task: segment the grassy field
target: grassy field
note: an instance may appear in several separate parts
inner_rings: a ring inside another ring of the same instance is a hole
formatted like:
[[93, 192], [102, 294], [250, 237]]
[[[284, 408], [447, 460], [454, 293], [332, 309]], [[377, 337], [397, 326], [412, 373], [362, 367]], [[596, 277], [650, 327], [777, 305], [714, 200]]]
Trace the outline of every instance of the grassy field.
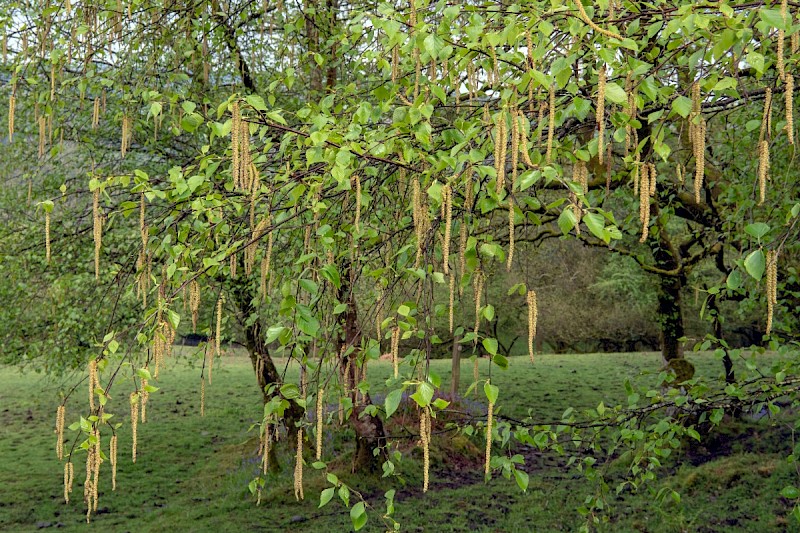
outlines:
[[[76, 484], [70, 505], [63, 504], [62, 466], [55, 457], [54, 419], [61, 382], [0, 367], [0, 531], [33, 531], [58, 527], [67, 531], [347, 531], [350, 527], [349, 513], [337, 499], [318, 510], [319, 492], [326, 486], [323, 474], [308, 467], [305, 474], [305, 502], [295, 502], [292, 490], [292, 450], [281, 448], [282, 471], [270, 476], [262, 505], [257, 506], [247, 487], [257, 470], [257, 437], [247, 429], [260, 418], [260, 398], [248, 359], [231, 355], [215, 366], [213, 384], [206, 388], [206, 417], [199, 417], [199, 371], [182, 360], [170, 362], [148, 404], [148, 423], [139, 426], [138, 462], [131, 463], [127, 404], [120, 389], [108, 408], [122, 422], [117, 492], [110, 491], [110, 471], [104, 464], [98, 513], [87, 527], [82, 499], [82, 463], [76, 459]], [[396, 517], [404, 531], [575, 531], [583, 521], [575, 509], [590, 489], [581, 475], [562, 466], [556, 457], [538, 456], [523, 468], [531, 474], [528, 493], [521, 493], [514, 482], [497, 476], [487, 485], [482, 480], [480, 448], [466, 440], [464, 457], [453, 457], [453, 443], [432, 442], [431, 491], [422, 495], [419, 452], [408, 450], [398, 468], [401, 478], [388, 481], [351, 473], [343, 441], [327, 432], [324, 457], [343, 480], [360, 491], [372, 506], [365, 531], [383, 531], [380, 515], [384, 508], [383, 491], [397, 488]], [[613, 521], [600, 527], [605, 531], [783, 531], [797, 529], [789, 514], [793, 505], [778, 494], [786, 484], [799, 484], [797, 472], [784, 459], [792, 450], [792, 434], [784, 422], [764, 419], [757, 423], [730, 422], [704, 444], [687, 448], [677, 463], [667, 468], [660, 484], [681, 492], [681, 501], [655, 505], [648, 494], [623, 493], [614, 503]], [[511, 358], [509, 371], [493, 370], [492, 382], [500, 386], [499, 411], [518, 417], [531, 413], [535, 420], [556, 420], [566, 408], [588, 409], [603, 401], [610, 406], [623, 399], [622, 381], [629, 376], [650, 387], [657, 383], [658, 355], [650, 353], [586, 355], [542, 355], [532, 367], [525, 358]], [[691, 355], [700, 373], [709, 376], [720, 375], [722, 364], [710, 355]], [[392, 365], [383, 362], [370, 365], [369, 378], [376, 398]], [[74, 420], [86, 401], [82, 392], [68, 403], [67, 424]], [[449, 384], [449, 361], [434, 361], [431, 367]], [[472, 379], [472, 362], [463, 362], [462, 392]], [[489, 371], [487, 361], [480, 361], [483, 376]], [[288, 379], [296, 379], [296, 370], [290, 367]]]

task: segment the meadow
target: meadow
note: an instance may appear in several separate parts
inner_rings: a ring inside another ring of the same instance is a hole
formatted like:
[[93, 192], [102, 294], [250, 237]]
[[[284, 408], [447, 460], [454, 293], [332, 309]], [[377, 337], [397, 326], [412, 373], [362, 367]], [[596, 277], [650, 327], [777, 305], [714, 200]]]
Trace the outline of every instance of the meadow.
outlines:
[[[60, 390], [74, 383], [74, 375], [57, 379], [0, 366], [0, 531], [133, 531], [348, 531], [351, 527], [349, 512], [337, 498], [319, 510], [319, 492], [326, 487], [325, 474], [308, 466], [304, 474], [306, 501], [296, 502], [292, 490], [293, 448], [281, 442], [281, 472], [270, 474], [260, 506], [247, 488], [258, 469], [258, 431], [247, 431], [261, 417], [260, 397], [248, 358], [235, 353], [214, 366], [213, 383], [206, 388], [205, 417], [200, 417], [200, 372], [186, 356], [170, 361], [148, 403], [148, 423], [139, 425], [138, 462], [131, 463], [127, 401], [114, 397], [107, 408], [121, 422], [117, 490], [110, 491], [110, 469], [103, 465], [98, 512], [87, 526], [82, 498], [82, 456], [76, 455], [76, 484], [70, 505], [63, 502], [62, 467], [55, 455], [54, 420]], [[583, 476], [563, 464], [559, 457], [527, 452], [528, 492], [522, 493], [514, 482], [497, 475], [487, 484], [483, 480], [481, 440], [447, 435], [432, 439], [431, 491], [421, 493], [421, 454], [409, 444], [397, 469], [398, 476], [389, 480], [350, 471], [345, 443], [328, 431], [324, 443], [324, 458], [341, 479], [358, 490], [370, 505], [368, 523], [362, 531], [383, 531], [384, 490], [397, 489], [395, 518], [405, 531], [576, 531], [584, 520], [575, 510], [591, 489]], [[794, 444], [790, 413], [776, 419], [765, 417], [757, 421], [727, 420], [701, 444], [689, 444], [663, 471], [659, 483], [638, 493], [625, 492], [613, 499], [611, 521], [600, 525], [602, 531], [784, 531], [796, 528], [790, 502], [779, 495], [784, 486], [798, 483], [798, 473], [785, 461]], [[493, 370], [492, 381], [502, 388], [497, 411], [515, 417], [531, 416], [540, 421], [556, 420], [568, 406], [579, 410], [619, 403], [624, 397], [623, 382], [627, 377], [651, 387], [658, 382], [659, 355], [654, 353], [541, 355], [533, 366], [523, 357], [511, 357], [508, 371]], [[373, 397], [380, 402], [383, 382], [391, 371], [391, 362], [371, 363], [369, 377]], [[711, 354], [690, 354], [700, 373], [713, 378], [721, 373], [722, 364]], [[67, 425], [75, 420], [86, 402], [82, 388], [67, 403]], [[652, 492], [666, 486], [682, 494], [679, 502], [669, 499], [654, 504]], [[449, 387], [450, 361], [433, 361], [431, 367]], [[472, 362], [462, 362], [462, 393], [472, 380]], [[478, 411], [485, 409], [480, 396], [466, 402]], [[297, 380], [296, 369], [289, 365], [288, 380]], [[482, 376], [488, 373], [488, 360], [480, 361]]]

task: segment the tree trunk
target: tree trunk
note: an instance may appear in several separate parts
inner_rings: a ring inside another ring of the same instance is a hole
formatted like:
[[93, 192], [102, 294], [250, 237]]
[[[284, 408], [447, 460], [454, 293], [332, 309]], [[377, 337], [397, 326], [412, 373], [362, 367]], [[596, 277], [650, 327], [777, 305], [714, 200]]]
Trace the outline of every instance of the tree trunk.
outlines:
[[[248, 317], [257, 311], [252, 304], [252, 296], [245, 285], [235, 287], [232, 291], [241, 316], [241, 321], [245, 336], [245, 345], [248, 351], [262, 396], [264, 404], [268, 402], [275, 396], [279, 394], [278, 390], [282, 383], [281, 377], [270, 355], [264, 340], [261, 324], [259, 320], [248, 321]], [[283, 421], [289, 435], [289, 442], [296, 442], [297, 429], [296, 422], [302, 419], [304, 415], [303, 409], [293, 401], [289, 401], [289, 407], [285, 410]], [[268, 390], [271, 385], [275, 385], [273, 392], [269, 393]], [[271, 460], [271, 464], [277, 464], [277, 462]], [[252, 322], [249, 326], [247, 322]]]
[[[361, 394], [357, 386], [362, 376], [362, 370], [366, 364], [361, 351], [361, 334], [357, 319], [357, 307], [352, 290], [351, 271], [348, 264], [344, 269], [341, 277], [342, 283], [338, 293], [338, 300], [347, 304], [347, 309], [338, 316], [343, 330], [339, 343], [339, 353], [344, 354], [352, 347], [352, 351], [349, 355], [343, 356], [340, 362], [342, 368], [348, 371], [345, 380], [353, 406], [350, 421], [356, 434], [356, 448], [353, 461], [353, 471], [380, 471], [382, 461], [387, 458], [385, 448], [386, 441], [384, 428], [381, 419], [366, 412], [366, 407], [372, 404], [369, 394]], [[382, 450], [377, 455], [372, 452], [376, 449]]]
[[461, 336], [455, 335], [453, 341], [451, 375], [451, 400], [455, 400], [459, 392], [461, 367], [460, 369], [462, 345], [460, 344]]

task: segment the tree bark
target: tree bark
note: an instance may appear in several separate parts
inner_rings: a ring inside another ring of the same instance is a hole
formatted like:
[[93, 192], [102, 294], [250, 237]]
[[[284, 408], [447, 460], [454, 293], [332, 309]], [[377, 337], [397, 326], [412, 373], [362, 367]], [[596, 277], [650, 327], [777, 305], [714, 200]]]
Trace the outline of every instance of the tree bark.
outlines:
[[[356, 435], [356, 447], [353, 460], [353, 471], [379, 471], [386, 456], [385, 445], [386, 441], [384, 428], [381, 419], [366, 412], [366, 407], [372, 404], [369, 394], [361, 394], [357, 386], [361, 379], [362, 369], [366, 363], [360, 348], [361, 344], [361, 334], [357, 319], [357, 306], [352, 292], [351, 271], [349, 265], [343, 269], [338, 297], [339, 301], [347, 304], [346, 310], [338, 316], [343, 331], [339, 341], [339, 353], [343, 355], [340, 363], [342, 368], [346, 370], [345, 380], [353, 407], [349, 419]], [[350, 348], [354, 348], [349, 355], [344, 355]], [[372, 452], [376, 449], [382, 450], [377, 455]]]
[[[283, 382], [265, 343], [260, 321], [256, 319], [249, 322], [248, 317], [257, 312], [252, 303], [252, 295], [245, 284], [234, 287], [232, 292], [241, 317], [241, 322], [245, 336], [245, 345], [248, 351], [259, 388], [261, 391], [264, 404], [280, 393], [277, 392]], [[295, 442], [298, 429], [296, 423], [304, 417], [304, 411], [295, 401], [289, 401], [289, 407], [285, 410], [283, 421], [290, 438], [289, 442]], [[275, 385], [273, 392], [269, 393], [268, 390], [271, 385]], [[272, 465], [277, 463], [271, 460]]]

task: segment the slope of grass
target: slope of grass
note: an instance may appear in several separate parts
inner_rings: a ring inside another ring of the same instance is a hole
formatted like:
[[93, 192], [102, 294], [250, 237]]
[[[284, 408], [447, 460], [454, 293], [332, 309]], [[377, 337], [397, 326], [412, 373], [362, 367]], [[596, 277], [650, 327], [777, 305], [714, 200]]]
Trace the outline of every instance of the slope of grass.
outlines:
[[[296, 502], [292, 492], [293, 450], [281, 443], [282, 471], [270, 475], [260, 507], [246, 488], [258, 469], [256, 434], [247, 429], [261, 417], [260, 398], [248, 360], [240, 355], [225, 358], [214, 370], [213, 383], [206, 388], [206, 417], [199, 417], [199, 371], [184, 360], [170, 362], [148, 404], [148, 423], [140, 425], [137, 464], [131, 463], [127, 400], [120, 384], [107, 408], [121, 422], [117, 490], [110, 491], [110, 467], [103, 464], [98, 513], [87, 527], [82, 499], [83, 455], [76, 451], [75, 486], [70, 505], [63, 503], [62, 466], [55, 457], [54, 421], [60, 383], [0, 367], [0, 530], [29, 531], [57, 526], [67, 531], [344, 531], [350, 527], [349, 513], [337, 499], [317, 510], [319, 493], [326, 485], [323, 474], [307, 467], [305, 474], [305, 502]], [[348, 455], [350, 430], [335, 436], [333, 430], [325, 433], [325, 458], [340, 478], [361, 492], [371, 506], [366, 531], [383, 531], [384, 490], [397, 489], [395, 517], [406, 531], [575, 531], [583, 520], [574, 510], [591, 489], [583, 477], [549, 458], [533, 456], [525, 467], [531, 477], [527, 494], [499, 475], [486, 485], [481, 473], [482, 451], [465, 439], [433, 440], [431, 490], [423, 496], [421, 489], [420, 455], [409, 440], [397, 469], [399, 477], [388, 480], [351, 473]], [[683, 499], [655, 505], [645, 490], [642, 494], [623, 493], [616, 501], [612, 522], [600, 528], [610, 531], [785, 531], [795, 525], [788, 516], [792, 504], [778, 496], [782, 486], [797, 482], [797, 475], [784, 459], [793, 447], [784, 430], [765, 419], [755, 424], [734, 423], [716, 441], [729, 443], [723, 456], [714, 450], [687, 450], [682, 466], [666, 472], [660, 484], [680, 491]], [[500, 412], [546, 421], [557, 419], [566, 407], [592, 408], [602, 401], [609, 405], [622, 400], [622, 381], [628, 376], [650, 385], [657, 384], [657, 354], [624, 354], [540, 356], [533, 367], [525, 358], [511, 358], [509, 371], [492, 370], [492, 381], [501, 387]], [[373, 395], [379, 401], [392, 365], [380, 361], [370, 366], [369, 374]], [[693, 360], [703, 375], [718, 376], [722, 365], [710, 355], [694, 356]], [[75, 420], [87, 402], [81, 386], [67, 406], [67, 424]], [[431, 368], [449, 384], [449, 361], [434, 361]], [[462, 369], [462, 392], [472, 380], [472, 362], [465, 360]], [[488, 376], [488, 361], [479, 362], [482, 378]], [[297, 380], [296, 368], [289, 366], [288, 380]], [[474, 409], [483, 409], [481, 394], [474, 401]]]

